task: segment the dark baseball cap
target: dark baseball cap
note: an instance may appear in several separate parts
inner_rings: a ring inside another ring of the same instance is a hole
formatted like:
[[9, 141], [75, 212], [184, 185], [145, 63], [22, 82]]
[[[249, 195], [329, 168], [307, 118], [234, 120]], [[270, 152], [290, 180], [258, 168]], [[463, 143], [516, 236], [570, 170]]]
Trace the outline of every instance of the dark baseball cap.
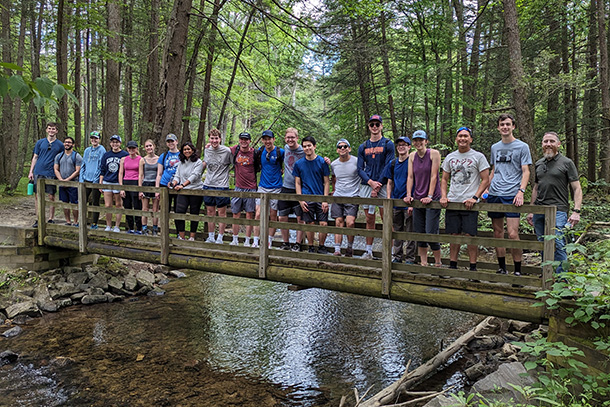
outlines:
[[110, 141], [115, 140], [119, 140], [117, 141], [122, 142], [122, 140], [120, 136], [115, 134], [110, 137]]
[[381, 116], [376, 114], [371, 116], [368, 121], [370, 123], [372, 121], [379, 121], [381, 124], [383, 121]]
[[262, 137], [268, 137], [275, 138], [275, 137], [274, 133], [270, 130], [266, 130], [262, 132]]
[[411, 145], [411, 140], [406, 136], [401, 136], [396, 139], [396, 143], [399, 143], [397, 142], [402, 141], [410, 145]]
[[171, 133], [169, 133], [168, 135], [167, 133], [165, 140], [168, 141], [170, 140], [177, 141], [177, 136], [175, 134]]
[[246, 139], [251, 140], [251, 135], [247, 132], [243, 132], [239, 134], [239, 138], [242, 139]]
[[137, 142], [133, 140], [131, 140], [127, 142], [126, 147], [129, 148], [137, 148], [138, 146]]
[[95, 138], [99, 139], [100, 137], [100, 132], [98, 131], [92, 131], [90, 134], [90, 138]]

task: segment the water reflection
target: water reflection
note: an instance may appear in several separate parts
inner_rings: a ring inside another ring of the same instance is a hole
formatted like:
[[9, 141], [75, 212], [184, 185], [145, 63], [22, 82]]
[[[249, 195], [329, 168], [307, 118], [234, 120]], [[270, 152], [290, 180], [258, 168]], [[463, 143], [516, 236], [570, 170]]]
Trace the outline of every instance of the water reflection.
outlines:
[[[238, 405], [276, 405], [283, 397], [275, 393], [271, 384], [292, 393], [292, 400], [283, 400], [280, 405], [337, 405], [340, 397], [357, 387], [361, 394], [372, 384], [375, 391], [399, 378], [410, 358], [415, 367], [438, 352], [441, 341], [446, 343], [473, 325], [481, 317], [470, 314], [316, 289], [289, 291], [287, 285], [189, 270], [189, 277], [169, 283], [166, 296], [88, 307], [74, 307], [55, 315], [49, 315], [26, 327], [26, 332], [18, 338], [0, 343], [4, 349], [11, 349], [23, 355], [25, 360], [38, 360], [44, 358], [69, 357], [76, 361], [71, 368], [60, 370], [66, 394], [79, 394], [68, 398], [67, 405], [110, 405], [128, 402], [134, 405], [220, 405], [218, 399], [242, 397]], [[23, 363], [0, 369], [0, 393], [7, 389], [7, 381], [15, 381], [6, 372], [28, 368]], [[20, 398], [20, 404], [25, 406], [58, 405], [50, 403], [29, 403]], [[17, 381], [27, 391], [26, 378]], [[235, 375], [248, 379], [236, 384]], [[42, 390], [58, 386], [40, 384]], [[248, 399], [255, 393], [258, 400]]]

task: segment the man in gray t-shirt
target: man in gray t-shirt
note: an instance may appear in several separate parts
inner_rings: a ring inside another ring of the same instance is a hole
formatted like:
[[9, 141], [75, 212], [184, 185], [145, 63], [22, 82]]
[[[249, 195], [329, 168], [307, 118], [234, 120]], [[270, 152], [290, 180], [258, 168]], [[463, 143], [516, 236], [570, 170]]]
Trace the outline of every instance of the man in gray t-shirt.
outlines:
[[[78, 179], [83, 160], [81, 155], [73, 150], [74, 142], [74, 138], [67, 136], [64, 141], [64, 151], [56, 155], [54, 162], [54, 171], [58, 180], [63, 181], [78, 181]], [[59, 186], [59, 197], [60, 201], [74, 204], [78, 204], [78, 195], [76, 187], [67, 187]], [[67, 225], [72, 225], [69, 209], [64, 209], [64, 213]], [[72, 212], [74, 219], [74, 224], [78, 227], [78, 210], [74, 209]]]

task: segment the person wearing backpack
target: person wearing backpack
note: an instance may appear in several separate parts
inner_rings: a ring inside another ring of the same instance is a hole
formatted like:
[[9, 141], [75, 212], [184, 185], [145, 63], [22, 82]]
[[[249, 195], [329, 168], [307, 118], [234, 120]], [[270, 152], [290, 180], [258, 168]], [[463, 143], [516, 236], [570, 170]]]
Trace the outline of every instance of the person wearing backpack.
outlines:
[[[102, 158], [106, 151], [105, 147], [100, 144], [100, 131], [94, 131], [90, 133], [90, 147], [85, 148], [79, 179], [80, 182], [91, 183], [99, 183], [100, 173], [100, 166]], [[86, 188], [86, 198], [88, 202], [91, 196], [91, 204], [94, 206], [99, 206], [100, 202], [101, 193], [99, 189]], [[93, 212], [92, 214], [91, 229], [94, 230], [98, 229], [99, 212]]]
[[[160, 155], [157, 165], [157, 170], [156, 187], [169, 187], [169, 184], [173, 177], [180, 162], [180, 157], [179, 159], [180, 152], [178, 148], [178, 141], [175, 134], [169, 133], [166, 137], [166, 143], [169, 150]], [[175, 207], [176, 199], [176, 195], [170, 194], [169, 210], [171, 211]]]
[[[247, 132], [243, 132], [239, 134], [239, 143], [231, 148], [233, 158], [235, 182], [235, 192], [257, 192], [257, 168], [255, 164], [255, 150], [250, 146], [251, 142], [251, 135]], [[231, 200], [231, 209], [234, 219], [239, 219], [243, 210], [246, 214], [246, 219], [254, 219], [256, 210], [256, 198], [243, 198], [233, 197]], [[233, 236], [231, 245], [239, 245], [238, 237], [239, 233], [240, 225], [234, 223], [232, 226]], [[253, 226], [247, 224], [244, 246], [250, 247], [250, 241]]]
[[[79, 174], [83, 160], [81, 155], [73, 150], [74, 144], [74, 139], [68, 135], [64, 140], [64, 151], [58, 154], [54, 160], [54, 172], [57, 179], [61, 181], [78, 181]], [[67, 187], [59, 186], [59, 198], [61, 202], [76, 204], [78, 203], [78, 189], [75, 187]], [[71, 226], [72, 222], [70, 216], [70, 209], [64, 209], [64, 214], [67, 226]], [[73, 208], [72, 212], [74, 219], [74, 226], [78, 226], [78, 210]]]

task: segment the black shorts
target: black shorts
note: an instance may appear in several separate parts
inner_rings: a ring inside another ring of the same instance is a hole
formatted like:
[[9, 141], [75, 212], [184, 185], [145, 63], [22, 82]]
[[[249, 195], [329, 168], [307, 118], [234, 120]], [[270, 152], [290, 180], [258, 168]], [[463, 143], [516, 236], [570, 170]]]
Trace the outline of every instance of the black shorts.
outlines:
[[471, 236], [476, 236], [477, 234], [478, 211], [456, 210], [446, 210], [445, 215], [445, 232], [448, 234], [467, 234]]
[[[45, 184], [45, 193], [49, 195], [55, 195], [56, 193], [56, 186], [54, 185]], [[50, 177], [42, 175], [36, 175], [35, 173], [34, 178], [34, 193], [37, 193], [37, 182], [38, 178], [49, 179], [57, 179], [54, 177]]]
[[311, 223], [316, 221], [319, 222], [328, 222], [328, 211], [323, 213], [322, 206], [322, 202], [307, 202], [309, 212], [303, 212], [302, 220], [307, 223]]
[[[149, 186], [153, 187], [157, 184], [156, 183], [155, 181], [143, 181], [142, 184], [142, 186]], [[153, 192], [147, 192], [143, 194], [145, 198], [155, 198], [155, 193]]]
[[[287, 216], [293, 213], [298, 217], [302, 217], [303, 215], [302, 209], [298, 201], [292, 201], [278, 200], [278, 216]], [[296, 190], [294, 189], [282, 187], [280, 193], [287, 194], [295, 194]]]

